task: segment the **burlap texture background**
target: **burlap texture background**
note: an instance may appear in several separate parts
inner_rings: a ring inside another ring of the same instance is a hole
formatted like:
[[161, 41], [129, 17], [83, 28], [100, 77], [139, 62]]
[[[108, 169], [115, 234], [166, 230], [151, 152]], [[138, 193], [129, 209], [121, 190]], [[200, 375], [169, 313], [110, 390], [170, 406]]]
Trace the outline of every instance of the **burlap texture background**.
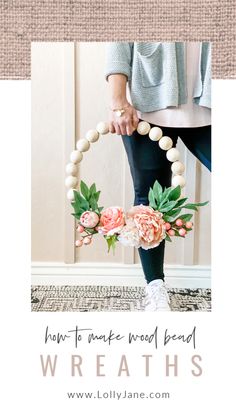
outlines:
[[213, 45], [213, 78], [236, 78], [236, 36], [235, 13], [236, 9], [235, 0], [190, 0], [143, 0], [139, 1], [129, 0], [0, 0], [0, 78], [17, 79], [30, 79], [30, 55], [31, 41], [105, 41], [109, 40], [164, 41], [186, 41], [203, 40], [212, 41]]

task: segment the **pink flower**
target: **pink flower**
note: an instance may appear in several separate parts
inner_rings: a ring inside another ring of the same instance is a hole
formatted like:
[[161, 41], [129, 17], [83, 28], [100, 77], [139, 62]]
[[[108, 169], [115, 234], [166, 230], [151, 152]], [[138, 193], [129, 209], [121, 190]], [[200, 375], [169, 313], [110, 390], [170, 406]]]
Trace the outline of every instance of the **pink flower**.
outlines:
[[175, 223], [178, 227], [182, 227], [183, 223], [184, 222], [180, 219], [177, 219]]
[[125, 223], [123, 209], [119, 207], [114, 206], [106, 209], [102, 211], [100, 219], [100, 222], [98, 230], [100, 234], [111, 236], [116, 233], [120, 232]]
[[79, 220], [80, 223], [83, 227], [88, 228], [93, 228], [98, 224], [99, 220], [99, 215], [92, 211], [86, 211], [84, 212], [83, 212]]
[[158, 211], [153, 210], [151, 207], [142, 205], [132, 207], [127, 214], [127, 220], [129, 219], [133, 220], [134, 223], [138, 230], [140, 239], [140, 246], [145, 249], [150, 249], [158, 246], [161, 242], [166, 236], [165, 222], [162, 217], [162, 213]]
[[186, 222], [185, 226], [187, 227], [185, 228], [191, 229], [193, 227], [193, 223], [189, 221], [187, 222]]
[[141, 244], [139, 234], [139, 232], [133, 220], [129, 219], [128, 218], [127, 223], [122, 229], [119, 234], [118, 239], [121, 244], [125, 246], [130, 246], [138, 248], [142, 245]]

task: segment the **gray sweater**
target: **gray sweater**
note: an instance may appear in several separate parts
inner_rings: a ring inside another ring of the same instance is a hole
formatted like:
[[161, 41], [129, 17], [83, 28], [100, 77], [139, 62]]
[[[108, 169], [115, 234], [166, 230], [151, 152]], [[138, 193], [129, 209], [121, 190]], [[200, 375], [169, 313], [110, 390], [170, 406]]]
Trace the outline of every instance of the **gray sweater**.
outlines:
[[[141, 42], [111, 42], [107, 44], [107, 59], [105, 73], [106, 78], [111, 74], [123, 74], [127, 76], [130, 92], [132, 104], [138, 110], [142, 112], [151, 112], [157, 110], [164, 109], [170, 106], [178, 106], [187, 102], [186, 74], [185, 71], [186, 66], [184, 42]], [[202, 41], [201, 45], [198, 75], [194, 89], [193, 99], [196, 104], [210, 108], [211, 106], [211, 43]]]

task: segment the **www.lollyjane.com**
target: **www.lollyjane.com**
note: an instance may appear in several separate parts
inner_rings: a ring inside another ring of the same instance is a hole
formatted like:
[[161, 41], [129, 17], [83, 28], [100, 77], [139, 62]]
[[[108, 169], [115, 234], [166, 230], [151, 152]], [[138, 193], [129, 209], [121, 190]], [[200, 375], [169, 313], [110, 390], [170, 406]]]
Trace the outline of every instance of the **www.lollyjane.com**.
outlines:
[[143, 392], [130, 392], [125, 390], [125, 391], [120, 392], [112, 390], [106, 391], [102, 391], [98, 390], [94, 392], [67, 392], [67, 397], [70, 399], [114, 399], [118, 400], [127, 399], [169, 399], [170, 397], [170, 393], [168, 392], [151, 392], [147, 393]]

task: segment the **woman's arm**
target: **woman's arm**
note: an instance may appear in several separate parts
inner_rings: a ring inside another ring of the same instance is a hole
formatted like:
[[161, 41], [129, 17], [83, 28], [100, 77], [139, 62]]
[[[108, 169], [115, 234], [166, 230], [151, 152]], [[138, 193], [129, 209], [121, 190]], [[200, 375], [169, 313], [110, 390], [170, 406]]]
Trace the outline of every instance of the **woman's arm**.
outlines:
[[116, 116], [115, 112], [110, 111], [109, 120], [110, 130], [113, 134], [115, 132], [119, 135], [131, 135], [137, 127], [138, 121], [137, 112], [128, 101], [126, 97], [126, 86], [128, 79], [131, 79], [132, 75], [133, 43], [125, 42], [111, 42], [107, 44], [105, 76], [109, 84], [110, 98], [109, 105], [110, 109], [125, 109], [124, 113], [121, 117]]
[[[133, 131], [135, 131], [139, 122], [136, 110], [134, 108], [128, 101], [126, 95], [126, 90], [127, 76], [123, 74], [110, 74], [107, 79], [108, 79], [110, 95], [110, 103], [109, 126], [110, 132], [115, 133], [119, 135], [132, 135]], [[121, 116], [117, 116], [114, 110], [123, 108], [125, 111]]]

